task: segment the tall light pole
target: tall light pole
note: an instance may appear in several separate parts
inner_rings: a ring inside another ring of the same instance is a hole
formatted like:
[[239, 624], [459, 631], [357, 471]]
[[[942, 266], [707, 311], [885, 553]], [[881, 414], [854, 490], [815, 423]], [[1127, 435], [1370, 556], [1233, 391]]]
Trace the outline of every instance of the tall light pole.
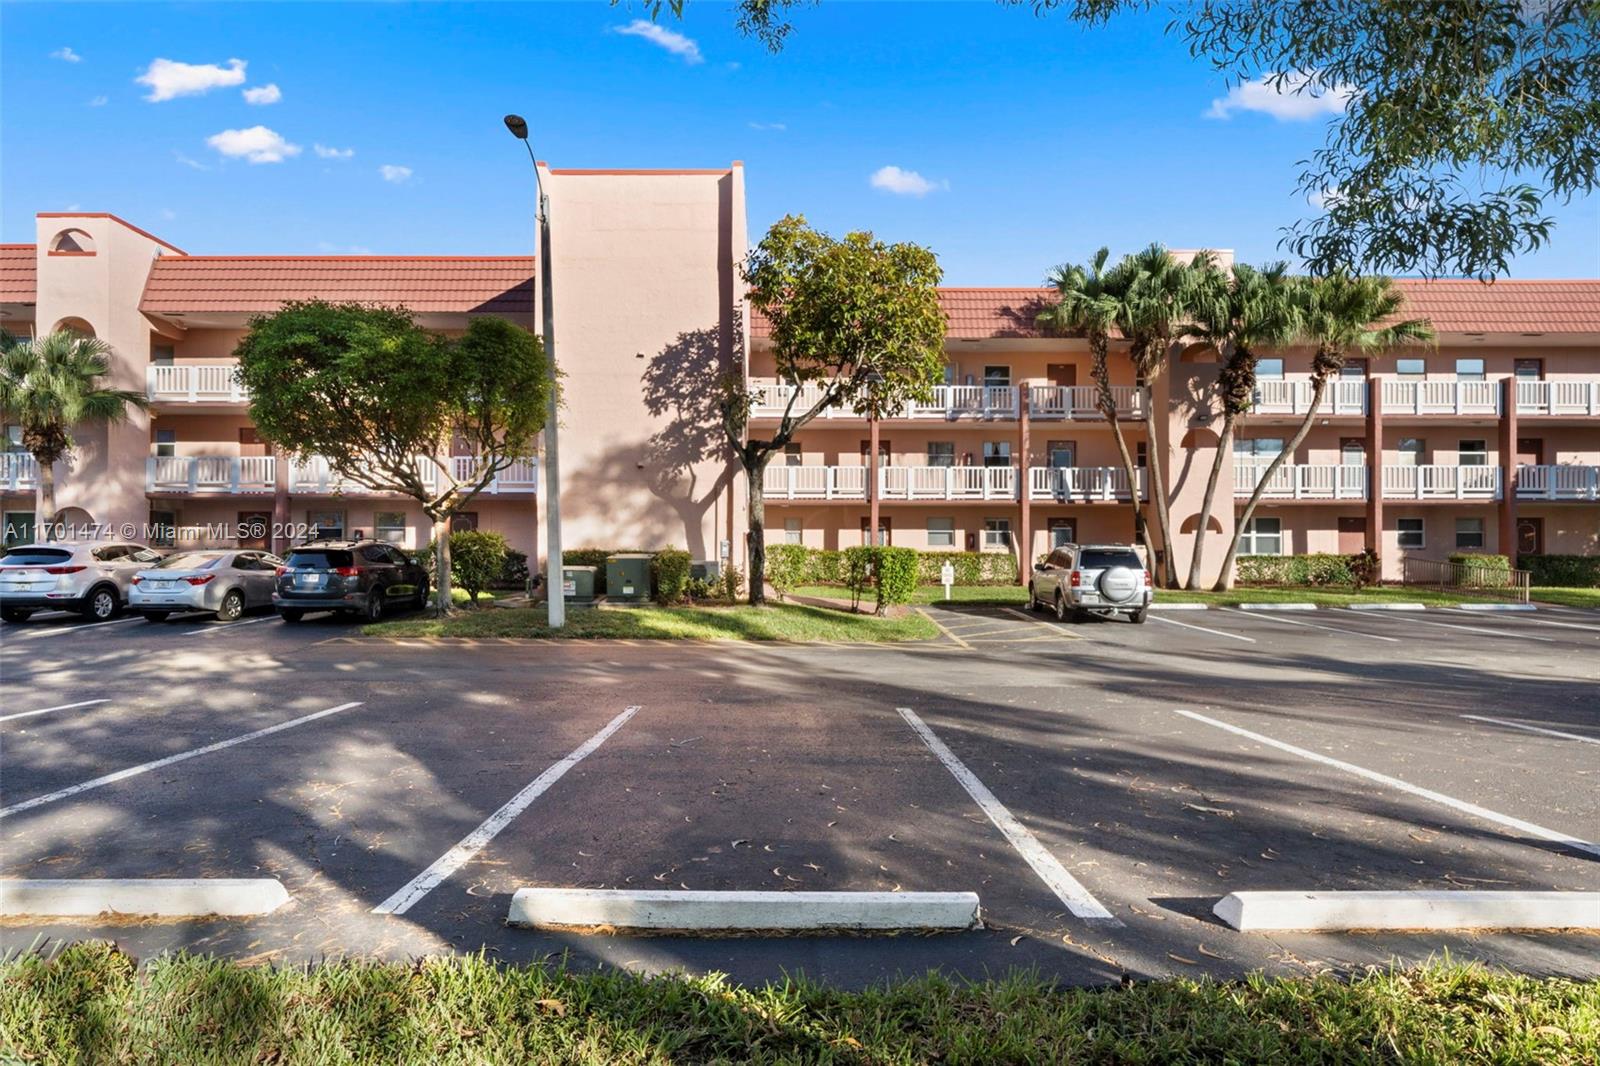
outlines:
[[565, 614], [561, 532], [558, 445], [558, 427], [559, 407], [553, 317], [552, 261], [548, 197], [542, 186], [537, 162], [531, 148], [527, 123], [521, 116], [509, 114], [504, 117], [505, 126], [527, 149], [536, 180], [539, 259], [537, 270], [541, 287], [543, 342], [551, 384], [544, 445], [544, 494], [546, 501], [547, 577], [546, 590], [548, 623], [551, 628], [564, 627]]

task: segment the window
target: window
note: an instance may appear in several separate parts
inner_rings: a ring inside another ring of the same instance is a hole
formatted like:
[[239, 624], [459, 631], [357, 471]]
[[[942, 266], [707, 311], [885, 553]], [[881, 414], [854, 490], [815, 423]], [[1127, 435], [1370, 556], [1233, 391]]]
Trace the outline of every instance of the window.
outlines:
[[951, 441], [934, 441], [928, 443], [926, 457], [928, 467], [955, 467], [955, 444]]
[[1239, 555], [1282, 555], [1282, 534], [1281, 519], [1274, 517], [1263, 517], [1257, 516], [1246, 524], [1241, 535]]
[[797, 518], [786, 518], [784, 524], [784, 544], [798, 545], [803, 543], [803, 529], [801, 520]]
[[1480, 516], [1471, 518], [1457, 518], [1455, 524], [1455, 548], [1460, 549], [1467, 549], [1471, 550], [1482, 549], [1485, 545], [1484, 521]]
[[407, 526], [404, 512], [380, 512], [374, 515], [374, 536], [376, 540], [394, 544], [405, 544], [407, 537]]
[[1487, 456], [1486, 441], [1481, 439], [1473, 440], [1460, 440], [1458, 447], [1458, 463], [1462, 466], [1487, 466]]
[[1141, 441], [1136, 443], [1135, 456], [1135, 463], [1136, 467], [1142, 469], [1147, 466], [1148, 454], [1148, 447], [1147, 442]]
[[1047, 466], [1054, 468], [1070, 468], [1075, 466], [1075, 441], [1049, 441], [1047, 447]]
[[1011, 543], [1011, 524], [1009, 519], [999, 518], [987, 518], [984, 524], [983, 549], [1009, 550]]
[[5, 425], [4, 450], [11, 453], [25, 452], [27, 450], [22, 443], [22, 426], [18, 424], [9, 424]]
[[1535, 358], [1520, 358], [1515, 361], [1515, 376], [1522, 380], [1540, 380], [1543, 376], [1543, 360]]
[[176, 542], [177, 515], [175, 511], [167, 510], [150, 510], [148, 537], [151, 544], [166, 547], [174, 546]]
[[30, 542], [33, 538], [35, 526], [35, 511], [8, 511], [3, 514], [3, 545], [7, 547]]
[[1485, 380], [1485, 367], [1483, 358], [1458, 358], [1455, 363], [1455, 372], [1458, 380], [1469, 380], [1480, 381]]
[[784, 445], [784, 453], [785, 465], [791, 467], [803, 465], [803, 451], [801, 443], [790, 442]]
[[991, 387], [1008, 387], [1011, 383], [1010, 365], [985, 365], [984, 370], [984, 385]]
[[175, 429], [155, 429], [155, 456], [160, 457], [175, 457], [177, 436]]
[[343, 511], [308, 511], [307, 522], [312, 537], [316, 539], [343, 540], [345, 535], [345, 515]]
[[1342, 438], [1341, 443], [1340, 454], [1341, 464], [1348, 466], [1364, 466], [1366, 462], [1365, 447], [1364, 441], [1359, 438]]
[[1011, 445], [1009, 441], [985, 441], [983, 447], [984, 460], [983, 465], [987, 467], [1011, 467]]
[[1398, 545], [1401, 549], [1421, 549], [1425, 547], [1425, 523], [1422, 517], [1402, 517], [1397, 519]]
[[1283, 451], [1284, 442], [1282, 438], [1264, 438], [1236, 438], [1234, 442], [1234, 454], [1236, 462], [1265, 463], [1269, 462]]
[[1401, 358], [1396, 360], [1395, 369], [1398, 376], [1404, 378], [1420, 378], [1425, 376], [1426, 370], [1426, 361], [1421, 358]]
[[1282, 379], [1284, 375], [1284, 361], [1280, 358], [1263, 358], [1258, 360], [1256, 375], [1258, 379]]
[[156, 365], [170, 366], [174, 363], [175, 349], [173, 345], [153, 345], [151, 351], [151, 362]]
[[1368, 364], [1366, 358], [1351, 358], [1341, 367], [1339, 376], [1343, 379], [1350, 379], [1365, 380], [1368, 370]]
[[1058, 549], [1065, 545], [1074, 543], [1076, 539], [1074, 523], [1067, 519], [1051, 519], [1049, 525], [1050, 545], [1052, 549]]
[[1422, 465], [1425, 455], [1425, 441], [1418, 438], [1401, 438], [1398, 443], [1397, 454], [1397, 465], [1404, 466], [1415, 466]]
[[474, 511], [462, 511], [453, 516], [450, 523], [451, 532], [470, 531], [478, 530], [478, 514]]
[[927, 543], [930, 548], [955, 547], [955, 526], [954, 519], [950, 517], [936, 518], [930, 516], [927, 520]]

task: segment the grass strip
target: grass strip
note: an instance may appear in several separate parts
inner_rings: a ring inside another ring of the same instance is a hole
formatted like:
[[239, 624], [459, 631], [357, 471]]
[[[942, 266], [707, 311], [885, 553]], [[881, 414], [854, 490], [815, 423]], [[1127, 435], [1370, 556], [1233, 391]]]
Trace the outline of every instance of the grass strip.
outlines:
[[421, 615], [363, 626], [363, 635], [393, 637], [427, 637], [604, 639], [788, 641], [897, 642], [938, 639], [939, 631], [930, 620], [911, 611], [891, 619], [807, 605], [786, 604], [764, 607], [683, 607], [569, 608], [565, 627], [551, 630], [544, 606], [459, 612], [445, 620]]
[[1226, 984], [1178, 978], [1104, 989], [1065, 988], [1025, 972], [976, 984], [931, 975], [850, 992], [795, 979], [762, 987], [742, 988], [718, 976], [642, 978], [615, 970], [580, 974], [555, 965], [506, 966], [475, 956], [429, 959], [406, 965], [344, 960], [303, 967], [247, 967], [206, 956], [162, 956], [141, 967], [107, 943], [82, 941], [50, 957], [29, 954], [0, 963], [0, 1060], [36, 1063], [246, 1063], [309, 1064], [806, 1062], [811, 1063], [1482, 1063], [1572, 1066], [1600, 1061], [1600, 983], [1499, 973], [1476, 965], [1435, 964], [1408, 971], [1367, 970], [1352, 977], [1264, 978]]
[[1537, 603], [1547, 603], [1573, 607], [1600, 609], [1600, 588], [1538, 587], [1531, 588], [1531, 599]]

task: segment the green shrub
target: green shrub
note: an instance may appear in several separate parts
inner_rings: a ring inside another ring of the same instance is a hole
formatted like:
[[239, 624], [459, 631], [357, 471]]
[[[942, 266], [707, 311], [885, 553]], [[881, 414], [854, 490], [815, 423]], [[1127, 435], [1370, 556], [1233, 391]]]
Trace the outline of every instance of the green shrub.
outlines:
[[922, 551], [916, 553], [918, 558], [918, 583], [924, 585], [941, 585], [940, 572], [946, 562], [951, 563], [955, 571], [955, 585], [1002, 585], [1015, 583], [1017, 566], [1016, 560], [1011, 554], [1003, 552]]
[[846, 580], [846, 570], [843, 551], [829, 549], [808, 549], [808, 566], [803, 584], [844, 584]]
[[505, 562], [492, 587], [506, 589], [525, 589], [529, 576], [526, 553], [508, 548], [506, 552]]
[[691, 577], [685, 585], [685, 595], [692, 602], [708, 602], [717, 597], [719, 592], [718, 586], [712, 582], [702, 578]]
[[683, 599], [690, 574], [691, 556], [688, 551], [675, 548], [664, 548], [653, 555], [651, 566], [657, 602], [664, 604], [678, 603]]
[[504, 536], [496, 532], [473, 530], [450, 533], [449, 541], [450, 555], [450, 572], [453, 582], [467, 591], [475, 607], [480, 593], [499, 577], [504, 567], [508, 550]]
[[1446, 557], [1451, 564], [1468, 568], [1461, 581], [1462, 587], [1493, 588], [1503, 588], [1510, 584], [1510, 560], [1506, 555], [1469, 552], [1455, 552]]
[[1302, 586], [1356, 585], [1358, 569], [1364, 573], [1368, 564], [1361, 557], [1327, 553], [1314, 553], [1288, 556], [1241, 556], [1236, 561], [1236, 576], [1240, 584]]
[[765, 570], [766, 579], [773, 587], [780, 602], [784, 599], [788, 590], [806, 584], [811, 568], [810, 550], [801, 545], [778, 544], [767, 546]]
[[1350, 556], [1353, 585], [1358, 589], [1379, 583], [1382, 576], [1381, 559], [1373, 549], [1365, 549], [1362, 553]]
[[717, 588], [723, 601], [729, 604], [737, 603], [744, 589], [744, 578], [740, 569], [732, 565], [724, 565], [721, 570], [717, 583]]
[[919, 563], [919, 553], [909, 548], [878, 547], [871, 550], [875, 553], [873, 561], [877, 591], [876, 612], [880, 616], [886, 614], [889, 606], [908, 602], [918, 583]]
[[844, 583], [851, 593], [852, 609], [858, 607], [864, 592], [872, 587], [874, 554], [875, 548], [868, 546], [855, 546], [843, 550], [841, 571]]
[[1538, 555], [1526, 554], [1518, 557], [1518, 567], [1530, 572], [1531, 585], [1547, 587], [1600, 588], [1600, 556], [1560, 555]]

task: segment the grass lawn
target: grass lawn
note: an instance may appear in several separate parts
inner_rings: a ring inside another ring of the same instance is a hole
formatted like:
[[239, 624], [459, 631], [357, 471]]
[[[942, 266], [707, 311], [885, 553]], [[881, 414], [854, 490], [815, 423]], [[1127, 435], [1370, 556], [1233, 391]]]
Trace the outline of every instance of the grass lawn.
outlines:
[[544, 606], [462, 612], [446, 620], [418, 615], [363, 627], [364, 635], [394, 637], [516, 637], [728, 640], [890, 642], [936, 639], [940, 632], [930, 620], [914, 612], [891, 618], [792, 604], [765, 607], [687, 607], [569, 608], [566, 626], [556, 631], [549, 627]]
[[305, 968], [248, 967], [196, 955], [157, 958], [141, 969], [106, 943], [73, 944], [51, 959], [30, 955], [0, 963], [0, 1059], [23, 1062], [363, 1064], [785, 1062], [846, 1063], [1008, 1062], [1507, 1063], [1571, 1066], [1600, 1060], [1600, 984], [1496, 973], [1483, 968], [1439, 965], [1406, 972], [1368, 972], [1352, 978], [1255, 978], [1235, 985], [1176, 979], [1099, 990], [1059, 987], [1025, 974], [972, 984], [927, 976], [851, 993], [796, 980], [759, 988], [742, 988], [720, 977], [644, 979], [617, 971], [578, 975], [544, 963], [511, 968], [475, 956], [393, 964], [342, 961]]
[[[1432, 605], [1455, 604], [1474, 598], [1418, 587], [1388, 587], [1368, 587], [1360, 592], [1336, 588], [1239, 588], [1227, 593], [1157, 590], [1157, 602], [1204, 603], [1219, 606], [1269, 602], [1310, 602], [1328, 606], [1343, 606], [1352, 603], [1377, 602], [1418, 602]], [[954, 586], [951, 603], [1023, 606], [1028, 596], [1022, 586]], [[810, 586], [794, 590], [792, 595], [815, 596], [848, 599], [848, 591], [840, 587]], [[912, 602], [918, 604], [945, 603], [943, 586], [920, 586], [914, 593]], [[1583, 592], [1588, 590], [1563, 590]]]
[[[465, 605], [470, 603], [470, 594], [465, 590], [458, 587], [451, 587], [452, 603], [459, 605]], [[480, 606], [492, 603], [496, 597], [494, 592], [487, 590], [479, 592], [478, 602]]]
[[1549, 603], [1575, 607], [1600, 608], [1600, 588], [1536, 587], [1531, 588], [1531, 599], [1536, 602]]

